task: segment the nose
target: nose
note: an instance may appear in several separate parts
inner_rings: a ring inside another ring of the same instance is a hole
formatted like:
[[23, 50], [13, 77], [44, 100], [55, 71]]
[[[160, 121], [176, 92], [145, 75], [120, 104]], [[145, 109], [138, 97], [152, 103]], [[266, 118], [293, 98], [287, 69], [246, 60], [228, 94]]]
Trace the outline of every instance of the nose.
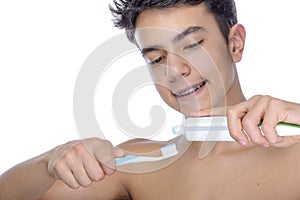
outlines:
[[168, 81], [171, 82], [178, 80], [179, 78], [188, 76], [191, 72], [191, 69], [187, 61], [179, 55], [177, 54], [168, 52], [166, 60], [167, 62], [166, 76]]

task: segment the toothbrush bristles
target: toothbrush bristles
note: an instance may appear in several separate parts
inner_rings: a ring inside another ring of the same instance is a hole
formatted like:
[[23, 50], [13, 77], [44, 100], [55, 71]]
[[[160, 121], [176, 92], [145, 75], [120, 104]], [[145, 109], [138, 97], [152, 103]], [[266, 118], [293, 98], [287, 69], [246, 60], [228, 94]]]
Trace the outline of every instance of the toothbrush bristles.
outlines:
[[178, 154], [177, 147], [176, 149], [176, 145], [177, 144], [173, 143], [172, 144], [165, 146], [162, 147], [161, 150], [162, 155], [163, 159], [171, 157]]

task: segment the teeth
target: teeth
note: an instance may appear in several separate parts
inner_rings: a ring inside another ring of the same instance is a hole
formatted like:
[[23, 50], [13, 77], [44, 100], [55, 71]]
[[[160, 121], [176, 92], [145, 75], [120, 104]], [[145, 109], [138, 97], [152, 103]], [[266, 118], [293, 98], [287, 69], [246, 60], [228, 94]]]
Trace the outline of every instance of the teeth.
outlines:
[[206, 83], [206, 81], [203, 81], [203, 82], [196, 86], [188, 89], [178, 94], [176, 94], [177, 97], [181, 97], [192, 93], [204, 86]]

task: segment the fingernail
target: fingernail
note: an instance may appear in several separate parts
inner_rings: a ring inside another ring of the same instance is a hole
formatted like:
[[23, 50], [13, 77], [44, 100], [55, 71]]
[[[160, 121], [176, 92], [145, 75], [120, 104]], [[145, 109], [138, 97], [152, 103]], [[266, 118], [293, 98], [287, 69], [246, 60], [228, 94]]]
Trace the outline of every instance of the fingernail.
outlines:
[[248, 144], [242, 139], [240, 140], [239, 141], [239, 142], [242, 146], [246, 146]]
[[114, 153], [116, 157], [121, 157], [125, 156], [125, 152], [121, 149], [116, 149], [115, 148]]
[[263, 147], [267, 148], [270, 147], [270, 144], [266, 143], [262, 145], [264, 146]]

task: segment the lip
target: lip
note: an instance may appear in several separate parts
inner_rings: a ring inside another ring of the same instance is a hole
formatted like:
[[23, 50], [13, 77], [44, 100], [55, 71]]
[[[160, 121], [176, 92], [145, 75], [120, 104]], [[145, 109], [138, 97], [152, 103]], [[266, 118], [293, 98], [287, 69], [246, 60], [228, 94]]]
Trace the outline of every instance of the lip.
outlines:
[[[196, 84], [194, 84], [186, 88], [173, 93], [173, 95], [181, 101], [189, 99], [192, 96], [194, 96], [200, 93], [206, 85], [207, 84], [207, 80], [205, 80]], [[182, 93], [192, 88], [199, 86], [200, 84], [201, 86], [201, 87], [190, 93], [182, 96], [177, 95], [181, 93]]]

